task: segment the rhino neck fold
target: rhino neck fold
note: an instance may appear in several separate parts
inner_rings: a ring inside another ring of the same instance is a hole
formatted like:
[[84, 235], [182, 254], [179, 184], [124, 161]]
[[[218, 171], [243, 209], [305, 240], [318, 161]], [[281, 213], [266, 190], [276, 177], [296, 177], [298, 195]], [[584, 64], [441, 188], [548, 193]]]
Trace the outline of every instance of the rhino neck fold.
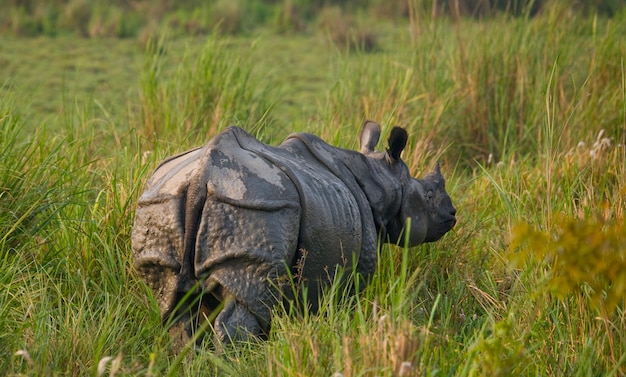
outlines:
[[358, 152], [334, 147], [329, 145], [317, 136], [305, 133], [299, 133], [288, 136], [288, 139], [298, 139], [317, 160], [328, 168], [336, 176], [344, 182], [358, 198], [363, 221], [373, 221], [375, 230], [371, 234], [387, 236], [387, 226], [401, 216], [401, 204], [404, 197], [404, 185], [398, 182], [396, 176], [390, 173], [386, 161], [375, 158], [371, 158]]
[[293, 140], [304, 146], [310, 155], [314, 157], [318, 162], [324, 166], [348, 188], [354, 197], [358, 204], [362, 228], [362, 243], [357, 268], [359, 272], [367, 276], [373, 273], [376, 264], [378, 245], [377, 239], [378, 219], [371, 207], [366, 193], [363, 188], [363, 182], [359, 182], [358, 175], [354, 173], [361, 169], [353, 165], [358, 164], [364, 165], [363, 172], [367, 169], [360, 153], [331, 146], [318, 137], [310, 134], [298, 133], [289, 136], [283, 145]]

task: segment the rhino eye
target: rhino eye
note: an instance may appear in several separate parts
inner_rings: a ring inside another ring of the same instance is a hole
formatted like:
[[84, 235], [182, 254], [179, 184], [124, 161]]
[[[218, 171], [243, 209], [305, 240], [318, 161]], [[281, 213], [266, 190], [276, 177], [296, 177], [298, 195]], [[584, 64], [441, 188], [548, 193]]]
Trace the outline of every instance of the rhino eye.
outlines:
[[428, 190], [426, 194], [426, 199], [428, 200], [432, 200], [433, 196], [433, 190]]

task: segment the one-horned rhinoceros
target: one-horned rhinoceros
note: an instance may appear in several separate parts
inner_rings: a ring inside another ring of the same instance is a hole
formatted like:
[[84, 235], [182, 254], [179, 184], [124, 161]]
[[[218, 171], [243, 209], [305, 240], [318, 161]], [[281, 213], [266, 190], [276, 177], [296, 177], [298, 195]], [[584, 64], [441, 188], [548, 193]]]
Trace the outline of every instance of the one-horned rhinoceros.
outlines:
[[[314, 311], [318, 303], [319, 286], [333, 277], [338, 265], [348, 270], [353, 266], [366, 278], [375, 270], [379, 240], [395, 243], [403, 240], [406, 232], [409, 246], [438, 240], [456, 224], [455, 209], [445, 190], [445, 182], [437, 164], [433, 172], [422, 179], [412, 178], [400, 156], [409, 137], [404, 129], [396, 127], [391, 131], [386, 152], [374, 151], [380, 136], [380, 125], [366, 120], [360, 133], [361, 153], [333, 147], [314, 135], [303, 133], [292, 134], [278, 147], [263, 144], [238, 127], [229, 127], [204, 146], [167, 159], [155, 170], [138, 202], [132, 237], [135, 268], [154, 291], [164, 322], [175, 317], [176, 328], [189, 334], [197, 328], [201, 313], [218, 313], [213, 322], [215, 334], [226, 342], [268, 333], [271, 307], [285, 297], [294, 297], [291, 286], [284, 287], [278, 282], [296, 274], [300, 283], [308, 288], [308, 302]], [[180, 305], [183, 298], [190, 299], [193, 305]]]

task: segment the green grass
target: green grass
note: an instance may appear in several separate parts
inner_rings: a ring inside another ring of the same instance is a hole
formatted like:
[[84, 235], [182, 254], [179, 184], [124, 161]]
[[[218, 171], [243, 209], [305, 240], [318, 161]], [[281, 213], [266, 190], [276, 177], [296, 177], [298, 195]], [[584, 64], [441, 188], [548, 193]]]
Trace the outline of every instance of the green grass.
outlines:
[[[563, 14], [553, 10], [533, 19], [428, 20], [411, 36], [409, 25], [376, 24], [379, 48], [371, 52], [340, 50], [323, 34], [183, 38], [170, 35], [146, 50], [136, 40], [85, 40], [72, 37], [2, 38], [0, 109], [0, 375], [97, 375], [99, 362], [113, 375], [176, 375], [309, 376], [484, 375], [617, 376], [626, 373], [623, 293], [615, 286], [625, 275], [606, 266], [623, 264], [625, 191], [626, 92], [624, 20], [582, 17], [574, 12]], [[406, 127], [412, 137], [403, 156], [414, 174], [422, 175], [441, 159], [449, 192], [458, 210], [459, 224], [439, 242], [410, 249], [385, 245], [372, 283], [356, 296], [344, 297], [340, 286], [332, 286], [320, 313], [295, 315], [276, 307], [269, 340], [221, 350], [199, 349], [193, 358], [171, 354], [152, 294], [133, 271], [130, 238], [136, 200], [152, 170], [165, 157], [203, 143], [227, 124], [239, 124], [273, 145], [292, 132], [311, 131], [342, 147], [356, 148], [358, 128], [366, 117], [382, 122], [387, 133], [393, 124]], [[612, 279], [608, 282], [580, 272], [567, 292], [554, 290], [551, 278], [577, 265], [580, 259], [554, 257], [556, 250], [536, 244], [543, 237], [582, 242], [567, 228], [613, 240], [603, 246], [585, 248], [584, 262]], [[614, 308], [598, 294], [598, 288], [618, 297]]]

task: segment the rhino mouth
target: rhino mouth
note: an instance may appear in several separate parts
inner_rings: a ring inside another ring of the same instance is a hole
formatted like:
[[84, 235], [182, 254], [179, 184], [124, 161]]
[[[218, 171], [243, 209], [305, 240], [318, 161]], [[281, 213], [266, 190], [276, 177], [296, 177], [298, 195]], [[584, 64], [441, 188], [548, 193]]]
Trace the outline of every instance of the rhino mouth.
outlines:
[[441, 221], [438, 223], [428, 232], [424, 242], [433, 242], [438, 240], [441, 238], [453, 228], [456, 223], [456, 217], [452, 217]]
[[455, 225], [457, 221], [455, 217], [448, 219], [441, 222], [441, 226], [442, 224], [444, 228], [448, 230], [452, 229]]
[[441, 221], [439, 225], [436, 234], [437, 232], [436, 238], [439, 239], [442, 237], [451, 230], [452, 230], [456, 223], [457, 219], [453, 217], [448, 219]]

